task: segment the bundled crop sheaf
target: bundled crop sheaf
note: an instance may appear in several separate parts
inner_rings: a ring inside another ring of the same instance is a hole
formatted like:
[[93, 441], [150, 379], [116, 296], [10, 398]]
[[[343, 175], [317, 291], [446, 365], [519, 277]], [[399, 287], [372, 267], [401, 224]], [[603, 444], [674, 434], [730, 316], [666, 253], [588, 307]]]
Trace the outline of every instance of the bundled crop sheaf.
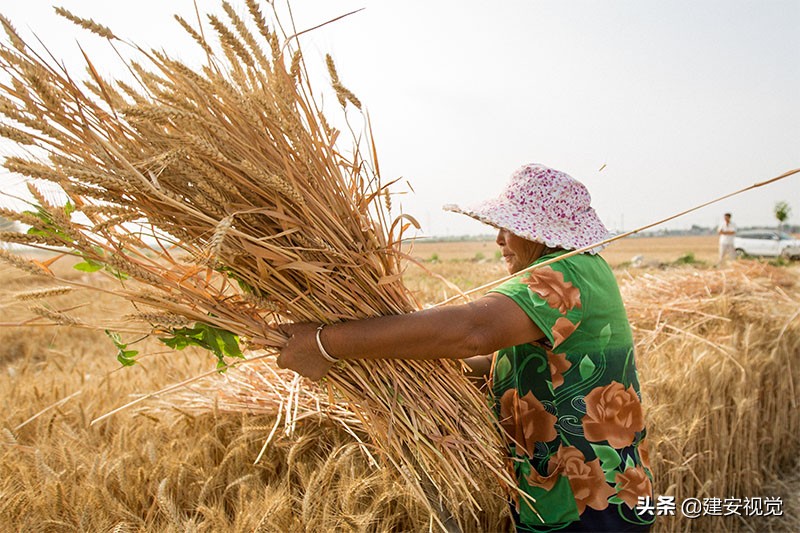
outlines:
[[[33, 52], [5, 19], [1, 20], [12, 43], [0, 46], [0, 66], [6, 75], [0, 86], [1, 111], [7, 120], [0, 134], [29, 146], [34, 158], [6, 158], [6, 169], [60, 186], [64, 201], [54, 203], [36, 190], [33, 208], [9, 217], [31, 226], [30, 237], [7, 236], [10, 242], [25, 241], [79, 257], [78, 269], [104, 272], [119, 280], [122, 294], [137, 306], [146, 305], [139, 322], [150, 320], [166, 344], [179, 349], [194, 343], [215, 351], [222, 366], [240, 355], [239, 344], [274, 350], [286, 341], [278, 326], [288, 322], [331, 322], [415, 311], [419, 306], [402, 282], [399, 246], [409, 218], [392, 221], [381, 203], [390, 193], [381, 183], [373, 144], [356, 138], [351, 152], [337, 148], [338, 131], [330, 127], [314, 98], [295, 39], [287, 39], [269, 26], [256, 1], [247, 0], [251, 21], [244, 22], [227, 2], [222, 2], [229, 21], [209, 15], [210, 30], [200, 31], [179, 17], [180, 26], [204, 49], [208, 62], [199, 68], [120, 40], [110, 29], [62, 10], [58, 13], [118, 46], [130, 46], [141, 59], [127, 62], [135, 81], [103, 80], [87, 55], [88, 81], [82, 84], [46, 55]], [[484, 397], [463, 376], [460, 362], [373, 361], [340, 363], [330, 374], [324, 391], [309, 383], [308, 390], [340, 406], [330, 412], [344, 424], [357, 419], [377, 451], [423, 495], [423, 486], [434, 485], [440, 501], [461, 519], [479, 510], [470, 473], [479, 464], [511, 486], [502, 463], [501, 441]], [[334, 89], [343, 106], [360, 103], [334, 76]], [[120, 339], [112, 336], [123, 354], [130, 353]], [[218, 46], [203, 36], [215, 33]]]

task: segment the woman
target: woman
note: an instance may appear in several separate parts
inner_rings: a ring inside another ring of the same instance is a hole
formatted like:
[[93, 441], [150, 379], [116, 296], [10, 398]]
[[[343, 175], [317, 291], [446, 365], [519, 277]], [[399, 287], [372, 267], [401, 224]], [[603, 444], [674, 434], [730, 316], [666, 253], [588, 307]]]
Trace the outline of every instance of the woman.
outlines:
[[[491, 385], [496, 413], [507, 438], [509, 455], [520, 488], [535, 499], [537, 515], [522, 497], [511, 506], [517, 531], [647, 531], [654, 518], [652, 513], [637, 514], [639, 498], [653, 498], [631, 331], [613, 273], [595, 249], [523, 274], [495, 288], [477, 301], [403, 315], [340, 323], [322, 328], [315, 323], [285, 326], [290, 337], [277, 362], [315, 380], [324, 376], [337, 359], [397, 358], [412, 359], [465, 358], [476, 374], [486, 374], [491, 367]], [[590, 205], [590, 194], [580, 182], [561, 172], [532, 163], [517, 170], [500, 196], [470, 208], [447, 207], [498, 228], [497, 241], [510, 274], [601, 241], [609, 234]]]

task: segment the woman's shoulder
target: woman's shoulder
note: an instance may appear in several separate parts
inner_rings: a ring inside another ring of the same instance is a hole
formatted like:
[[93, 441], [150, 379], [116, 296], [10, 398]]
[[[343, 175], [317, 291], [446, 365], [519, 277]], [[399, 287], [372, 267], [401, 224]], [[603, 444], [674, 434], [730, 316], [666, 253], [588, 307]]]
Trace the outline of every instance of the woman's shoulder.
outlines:
[[[584, 253], [567, 256], [544, 267], [548, 266], [559, 273], [564, 280], [579, 288], [603, 293], [618, 290], [617, 279], [611, 268], [601, 255]], [[558, 259], [567, 252], [551, 256], [549, 259]]]
[[553, 269], [562, 271], [570, 269], [602, 271], [604, 273], [614, 275], [609, 265], [601, 255], [588, 253], [574, 254], [570, 255], [570, 251], [558, 251], [540, 258], [534, 265], [545, 263], [549, 261], [556, 260], [549, 264]]

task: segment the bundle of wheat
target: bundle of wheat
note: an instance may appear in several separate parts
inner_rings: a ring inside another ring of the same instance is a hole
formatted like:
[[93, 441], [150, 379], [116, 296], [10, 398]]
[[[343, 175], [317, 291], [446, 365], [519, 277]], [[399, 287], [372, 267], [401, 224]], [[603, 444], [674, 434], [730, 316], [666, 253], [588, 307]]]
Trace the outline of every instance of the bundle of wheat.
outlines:
[[[104, 79], [86, 55], [89, 79], [81, 84], [57, 63], [31, 49], [4, 17], [1, 21], [10, 41], [0, 47], [0, 66], [6, 77], [0, 85], [0, 112], [7, 118], [0, 135], [29, 148], [30, 157], [6, 157], [4, 165], [7, 170], [58, 185], [64, 196], [58, 201], [32, 183], [33, 208], [24, 212], [4, 211], [2, 215], [31, 227], [27, 234], [3, 232], [0, 240], [56, 250], [82, 259], [76, 267], [88, 272], [101, 271], [119, 280], [118, 291], [141, 311], [134, 318], [174, 349], [196, 344], [216, 353], [222, 367], [241, 354], [240, 345], [277, 349], [286, 339], [277, 328], [281, 323], [307, 321], [329, 322], [412, 311], [418, 307], [401, 279], [399, 244], [413, 219], [403, 215], [391, 221], [383, 204], [391, 194], [380, 178], [374, 143], [356, 138], [350, 157], [336, 145], [339, 132], [330, 127], [314, 98], [297, 40], [271, 28], [255, 0], [246, 0], [250, 18], [245, 22], [230, 4], [222, 1], [228, 22], [209, 14], [208, 21], [220, 44], [215, 46], [181, 17], [175, 18], [207, 54], [207, 64], [196, 69], [159, 51], [140, 48], [117, 37], [109, 28], [59, 9], [61, 15], [107, 40], [111, 46], [129, 45], [140, 60], [126, 63], [136, 84]], [[502, 467], [502, 443], [483, 396], [463, 378], [461, 365], [454, 362], [399, 362], [341, 363], [329, 376], [326, 390], [310, 390], [349, 410], [337, 420], [346, 425], [356, 417], [377, 449], [424, 497], [422, 478], [429, 478], [446, 507], [478, 512], [470, 470], [476, 463], [489, 467], [504, 484], [514, 485]], [[328, 68], [341, 106], [361, 104], [340, 82], [331, 58]], [[26, 263], [4, 252], [2, 259], [37, 274], [55, 277], [46, 263]], [[113, 334], [122, 364], [133, 364], [135, 352], [121, 336]], [[41, 314], [56, 322], [83, 326], [63, 312], [42, 307]]]

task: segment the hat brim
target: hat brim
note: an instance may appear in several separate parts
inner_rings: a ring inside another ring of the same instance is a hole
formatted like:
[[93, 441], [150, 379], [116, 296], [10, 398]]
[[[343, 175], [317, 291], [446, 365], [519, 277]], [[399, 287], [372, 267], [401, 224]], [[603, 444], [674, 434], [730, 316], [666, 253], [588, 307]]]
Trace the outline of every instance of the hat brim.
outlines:
[[542, 243], [549, 247], [570, 250], [588, 248], [585, 253], [598, 254], [606, 245], [597, 245], [611, 236], [592, 207], [584, 210], [574, 219], [551, 220], [542, 215], [538, 216], [528, 214], [528, 218], [533, 217], [533, 222], [523, 227], [519, 225], [519, 218], [515, 213], [515, 207], [503, 198], [494, 198], [469, 207], [462, 207], [452, 204], [444, 205], [443, 210], [463, 214], [495, 228], [507, 230], [521, 238]]

